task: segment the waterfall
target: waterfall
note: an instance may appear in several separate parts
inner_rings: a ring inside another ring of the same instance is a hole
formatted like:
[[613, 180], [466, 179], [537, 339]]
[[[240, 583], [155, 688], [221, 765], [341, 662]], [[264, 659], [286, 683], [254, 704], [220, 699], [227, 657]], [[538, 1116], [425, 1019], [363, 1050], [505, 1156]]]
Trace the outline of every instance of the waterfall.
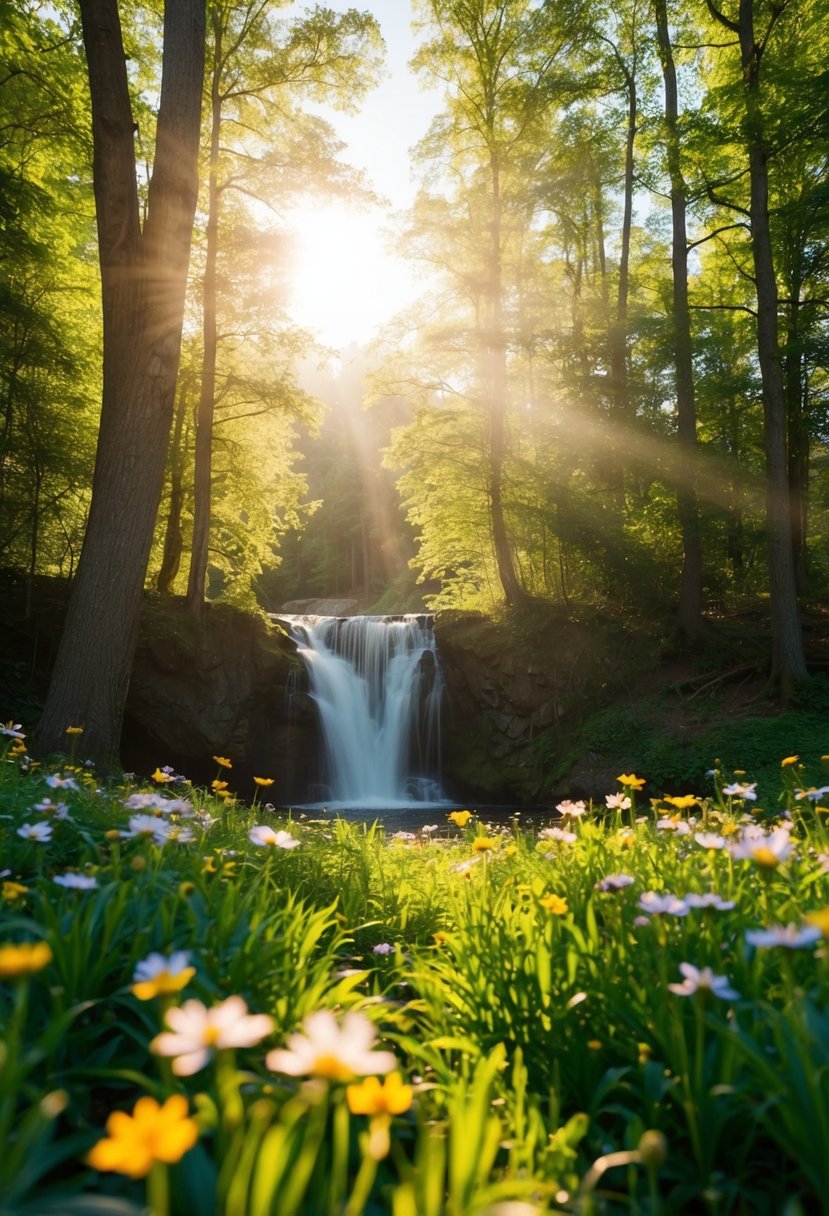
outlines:
[[310, 691], [318, 709], [327, 769], [325, 776], [330, 806], [389, 807], [444, 801], [439, 780], [440, 715], [443, 682], [431, 618], [425, 615], [332, 617], [280, 615], [279, 619], [289, 627], [308, 671]]

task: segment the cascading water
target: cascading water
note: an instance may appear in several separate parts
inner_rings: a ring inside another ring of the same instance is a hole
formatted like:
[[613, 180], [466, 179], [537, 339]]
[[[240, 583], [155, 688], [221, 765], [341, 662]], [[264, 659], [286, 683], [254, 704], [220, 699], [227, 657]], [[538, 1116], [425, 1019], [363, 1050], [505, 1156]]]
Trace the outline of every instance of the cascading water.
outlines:
[[318, 708], [326, 759], [329, 806], [388, 807], [444, 802], [439, 779], [440, 713], [443, 685], [431, 617], [421, 615], [393, 617], [279, 617], [290, 628], [308, 672], [311, 694]]

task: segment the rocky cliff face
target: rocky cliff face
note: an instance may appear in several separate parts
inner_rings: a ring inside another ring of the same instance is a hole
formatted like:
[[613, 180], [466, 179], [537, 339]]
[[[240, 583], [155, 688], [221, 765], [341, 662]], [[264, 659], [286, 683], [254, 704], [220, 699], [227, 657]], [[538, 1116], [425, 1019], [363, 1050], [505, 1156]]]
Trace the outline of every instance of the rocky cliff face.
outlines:
[[233, 759], [233, 788], [250, 796], [253, 775], [277, 778], [270, 792], [274, 801], [298, 800], [316, 764], [316, 715], [305, 690], [305, 669], [296, 655], [296, 646], [279, 625], [216, 605], [208, 605], [197, 628], [183, 606], [149, 606], [145, 612], [130, 687], [122, 748], [124, 764], [143, 772], [170, 763], [195, 781], [207, 780], [217, 774], [212, 756], [218, 754]]
[[552, 788], [550, 774], [554, 760], [560, 759], [581, 720], [587, 697], [614, 683], [618, 665], [612, 638], [598, 637], [595, 631], [552, 615], [546, 625], [536, 622], [523, 634], [491, 619], [464, 613], [439, 613], [436, 619], [436, 632], [447, 689], [444, 740], [444, 774], [447, 786], [460, 798], [477, 798], [493, 802], [547, 803], [560, 792]]

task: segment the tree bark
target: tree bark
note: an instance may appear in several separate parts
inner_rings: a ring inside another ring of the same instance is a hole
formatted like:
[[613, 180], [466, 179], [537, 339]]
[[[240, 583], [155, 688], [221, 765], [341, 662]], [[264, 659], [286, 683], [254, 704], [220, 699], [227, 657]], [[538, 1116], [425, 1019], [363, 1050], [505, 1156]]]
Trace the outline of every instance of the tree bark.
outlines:
[[62, 749], [68, 724], [85, 726], [85, 753], [111, 762], [116, 759], [143, 594], [143, 586], [162, 487], [179, 358], [183, 311], [197, 188], [197, 164], [204, 65], [205, 0], [166, 0], [162, 81], [153, 172], [148, 193], [146, 223], [141, 232], [133, 145], [134, 131], [117, 0], [79, 0], [92, 103], [95, 196], [101, 271], [104, 332], [102, 409], [89, 522], [37, 742], [41, 753]]
[[506, 445], [506, 412], [507, 392], [506, 339], [503, 323], [503, 289], [502, 278], [500, 169], [497, 156], [493, 151], [490, 156], [490, 177], [492, 193], [492, 217], [489, 267], [488, 332], [484, 335], [486, 378], [489, 400], [489, 483], [490, 517], [497, 570], [506, 602], [510, 607], [524, 603], [527, 597], [516, 572], [503, 506], [503, 474]]
[[211, 76], [211, 130], [205, 270], [203, 284], [203, 351], [201, 384], [196, 429], [194, 483], [194, 509], [193, 532], [187, 594], [187, 606], [197, 614], [204, 605], [209, 549], [212, 499], [212, 457], [217, 356], [217, 269], [219, 205], [218, 170], [222, 116], [220, 85], [222, 61], [222, 27], [220, 14], [215, 12], [213, 18], [213, 38], [214, 52]]
[[170, 449], [170, 502], [165, 530], [162, 559], [156, 582], [156, 588], [159, 594], [165, 596], [172, 595], [174, 582], [179, 572], [184, 545], [182, 522], [184, 503], [184, 486], [183, 482], [184, 460], [183, 439], [184, 423], [188, 408], [186, 382], [179, 387], [179, 397]]
[[676, 73], [667, 15], [667, 0], [653, 0], [665, 94], [665, 140], [671, 191], [672, 237], [672, 328], [677, 414], [680, 477], [688, 478], [677, 487], [677, 507], [682, 537], [683, 555], [677, 621], [682, 639], [692, 640], [699, 636], [702, 626], [702, 555], [700, 538], [698, 505], [693, 475], [697, 454], [697, 427], [687, 269], [687, 190], [681, 166], [678, 127], [678, 98]]
[[808, 678], [803, 649], [792, 546], [792, 521], [787, 468], [786, 405], [778, 336], [778, 295], [770, 234], [768, 196], [768, 159], [760, 97], [761, 46], [756, 42], [754, 28], [754, 0], [740, 0], [739, 33], [745, 90], [745, 110], [750, 182], [750, 226], [757, 299], [757, 333], [764, 413], [764, 443], [766, 467], [766, 512], [772, 640], [771, 678], [786, 698], [797, 684]]

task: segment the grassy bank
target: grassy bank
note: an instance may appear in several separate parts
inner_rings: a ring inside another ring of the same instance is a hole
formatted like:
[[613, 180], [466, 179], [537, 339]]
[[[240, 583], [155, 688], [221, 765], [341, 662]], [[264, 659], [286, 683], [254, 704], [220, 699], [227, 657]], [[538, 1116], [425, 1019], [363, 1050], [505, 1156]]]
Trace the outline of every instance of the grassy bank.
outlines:
[[645, 798], [631, 773], [598, 806], [565, 805], [563, 818], [548, 830], [493, 829], [464, 814], [411, 836], [341, 822], [288, 821], [262, 802], [278, 785], [241, 791], [255, 806], [233, 801], [233, 769], [217, 759], [218, 792], [198, 790], [158, 769], [155, 780], [103, 786], [82, 763], [49, 770], [32, 765], [10, 725], [1, 772], [2, 899], [0, 1009], [5, 1031], [0, 1084], [0, 1213], [135, 1216], [142, 1210], [210, 1216], [526, 1216], [545, 1212], [734, 1213], [829, 1212], [829, 916], [828, 761], [807, 770], [792, 756], [776, 766], [783, 798], [770, 804], [750, 773], [716, 772], [700, 796]]

